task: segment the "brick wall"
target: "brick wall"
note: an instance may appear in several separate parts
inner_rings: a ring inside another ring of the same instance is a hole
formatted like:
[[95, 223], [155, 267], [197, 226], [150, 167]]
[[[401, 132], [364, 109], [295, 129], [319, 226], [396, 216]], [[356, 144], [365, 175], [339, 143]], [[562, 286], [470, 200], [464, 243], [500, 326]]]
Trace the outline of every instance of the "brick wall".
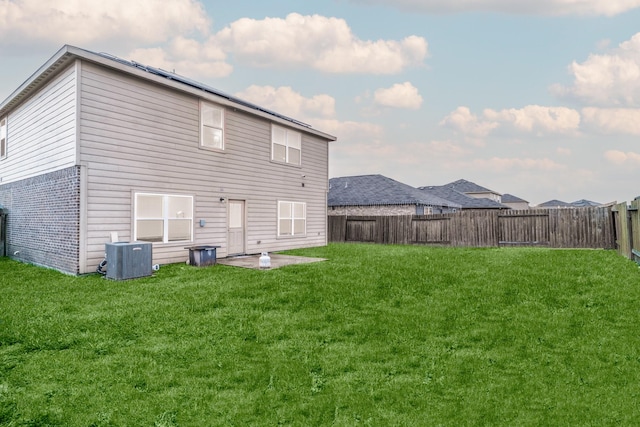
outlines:
[[[384, 216], [407, 215], [416, 215], [416, 205], [381, 205], [379, 206], [366, 206], [328, 207], [328, 215], [331, 216], [347, 215], [358, 216]], [[425, 207], [424, 213], [428, 214], [429, 207]]]
[[80, 170], [79, 165], [12, 183], [0, 185], [0, 204], [8, 211], [7, 224], [7, 255], [17, 260], [53, 268], [67, 273], [79, 274], [79, 228], [80, 206]]

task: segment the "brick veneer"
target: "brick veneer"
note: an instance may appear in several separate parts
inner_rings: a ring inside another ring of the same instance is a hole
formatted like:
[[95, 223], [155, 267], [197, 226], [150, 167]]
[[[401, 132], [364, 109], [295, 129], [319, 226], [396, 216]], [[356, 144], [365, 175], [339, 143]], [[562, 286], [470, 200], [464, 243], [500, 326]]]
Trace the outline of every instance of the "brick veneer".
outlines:
[[80, 207], [80, 166], [72, 167], [19, 181], [0, 185], [0, 204], [8, 211], [7, 224], [7, 255], [18, 260], [48, 267], [68, 273], [79, 274], [79, 229]]
[[[346, 215], [359, 216], [384, 216], [407, 215], [416, 215], [416, 204], [412, 205], [389, 205], [367, 206], [352, 206], [328, 207], [328, 216]], [[424, 207], [424, 213], [429, 214], [429, 207]]]

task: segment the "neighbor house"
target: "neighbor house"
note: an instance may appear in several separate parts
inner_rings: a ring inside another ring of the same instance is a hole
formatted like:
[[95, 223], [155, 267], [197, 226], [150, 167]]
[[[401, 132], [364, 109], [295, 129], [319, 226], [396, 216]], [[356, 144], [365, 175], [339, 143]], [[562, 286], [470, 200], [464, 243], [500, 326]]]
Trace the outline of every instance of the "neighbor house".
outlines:
[[540, 204], [535, 207], [538, 208], [550, 209], [565, 208], [569, 208], [598, 207], [603, 205], [600, 203], [584, 199], [581, 199], [570, 203], [554, 199]]
[[501, 203], [501, 194], [470, 181], [463, 179], [459, 179], [459, 180], [446, 184], [442, 187], [445, 187], [467, 195], [468, 197], [492, 200], [496, 202]]
[[419, 187], [419, 189], [425, 193], [448, 201], [460, 205], [460, 209], [465, 210], [484, 210], [491, 209], [495, 210], [510, 209], [510, 207], [492, 199], [480, 197], [473, 197], [459, 191], [452, 187], [447, 185], [441, 186], [427, 186]]
[[566, 202], [555, 199], [541, 203], [534, 207], [537, 208], [546, 209], [550, 209], [569, 208], [571, 208], [575, 207], [570, 203]]
[[574, 207], [597, 207], [602, 206], [602, 204], [597, 202], [592, 201], [585, 199], [581, 199], [570, 203]]
[[175, 74], [122, 59], [66, 45], [0, 104], [0, 205], [8, 211], [7, 238], [9, 257], [75, 274], [93, 272], [105, 256], [105, 244], [116, 234], [119, 241], [152, 241], [153, 262], [161, 264], [186, 261], [188, 245], [219, 245], [218, 257], [323, 245], [327, 243], [328, 144], [336, 138], [294, 119], [260, 107]]
[[529, 202], [523, 199], [513, 195], [505, 193], [501, 197], [501, 203], [513, 209], [518, 210], [526, 210], [530, 208]]
[[328, 197], [329, 215], [379, 215], [383, 216], [398, 215], [420, 215], [438, 213], [454, 212], [461, 207], [457, 203], [445, 200], [435, 196], [427, 194], [415, 188], [382, 175], [363, 175], [332, 178], [329, 182], [329, 193]]

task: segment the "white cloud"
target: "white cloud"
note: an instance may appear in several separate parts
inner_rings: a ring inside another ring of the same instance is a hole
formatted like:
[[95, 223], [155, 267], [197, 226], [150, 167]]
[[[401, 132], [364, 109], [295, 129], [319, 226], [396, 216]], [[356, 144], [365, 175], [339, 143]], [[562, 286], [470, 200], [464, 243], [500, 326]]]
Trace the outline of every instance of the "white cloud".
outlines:
[[[340, 142], [339, 146], [350, 141], [381, 141], [384, 134], [384, 128], [377, 124], [366, 122], [344, 121], [339, 121], [335, 119], [318, 119], [314, 121], [314, 126], [328, 133], [337, 137]], [[361, 157], [366, 157], [361, 154], [367, 151], [356, 153]]]
[[410, 36], [400, 41], [390, 40], [361, 40], [354, 36], [345, 20], [317, 15], [305, 16], [293, 12], [285, 18], [266, 18], [262, 20], [243, 18], [234, 22], [216, 34], [217, 41], [239, 61], [258, 67], [308, 67], [330, 73], [355, 73], [388, 74], [398, 73], [408, 67], [421, 64], [428, 54], [428, 43], [423, 37]]
[[640, 106], [640, 33], [636, 33], [631, 39], [622, 43], [608, 54], [591, 54], [586, 61], [580, 63], [574, 62], [569, 66], [569, 71], [574, 77], [573, 85], [568, 87], [559, 85], [552, 86], [550, 91], [559, 96], [570, 97], [591, 105], [620, 106]]
[[517, 171], [529, 170], [546, 171], [562, 170], [566, 168], [564, 165], [557, 163], [550, 159], [546, 158], [539, 159], [529, 158], [509, 158], [494, 157], [487, 159], [474, 159], [469, 162], [469, 166], [472, 166], [477, 169], [485, 170], [494, 172]]
[[333, 119], [324, 119], [313, 123], [320, 129], [337, 137], [337, 141], [329, 145], [330, 160], [329, 165], [329, 177], [341, 175], [357, 175], [369, 173], [381, 173], [384, 167], [389, 164], [389, 159], [396, 159], [397, 149], [394, 145], [388, 143], [384, 137], [384, 128], [378, 124], [348, 121], [343, 122]]
[[31, 0], [0, 0], [0, 51], [43, 45], [48, 47], [52, 45], [59, 47], [67, 43], [84, 47], [88, 45], [112, 43], [134, 45], [162, 42], [176, 35], [194, 33], [206, 34], [211, 24], [200, 2], [193, 0], [117, 0], [99, 1], [61, 0], [53, 1]]
[[519, 131], [528, 132], [534, 132], [539, 134], [546, 133], [573, 133], [578, 130], [580, 123], [580, 113], [574, 110], [564, 107], [550, 107], [535, 105], [529, 105], [519, 109], [505, 109], [498, 111], [490, 109], [483, 110], [484, 117], [492, 121], [501, 122], [512, 126]]
[[142, 48], [131, 51], [128, 55], [130, 59], [143, 64], [160, 68], [193, 78], [224, 77], [231, 74], [233, 67], [225, 61], [227, 55], [210, 40], [204, 43], [191, 39], [187, 39], [179, 36], [173, 39], [166, 48]]
[[466, 155], [470, 153], [469, 150], [449, 140], [434, 140], [429, 143], [428, 148], [429, 154], [432, 158], [434, 155], [439, 156], [455, 158], [460, 158], [460, 156]]
[[409, 36], [401, 40], [361, 40], [354, 35], [345, 20], [317, 15], [308, 16], [292, 13], [284, 18], [267, 18], [260, 20], [243, 18], [231, 23], [216, 34], [210, 36], [211, 22], [201, 2], [197, 0], [110, 0], [106, 1], [54, 0], [0, 0], [0, 53], [32, 51], [36, 49], [52, 50], [66, 44], [97, 50], [103, 50], [121, 56], [128, 52], [130, 59], [194, 77], [221, 77], [229, 75], [233, 70], [226, 57], [232, 54], [237, 61], [257, 67], [288, 68], [310, 68], [330, 73], [394, 74], [413, 66], [420, 66], [428, 55], [428, 43], [423, 37]]
[[468, 107], [461, 106], [448, 115], [439, 124], [473, 137], [482, 138], [498, 128], [510, 127], [518, 132], [533, 133], [540, 135], [552, 133], [567, 134], [577, 134], [580, 124], [580, 115], [577, 111], [564, 107], [549, 107], [535, 105], [531, 105], [518, 109], [504, 109], [499, 111], [485, 108], [481, 117], [472, 113]]
[[374, 94], [374, 99], [375, 103], [382, 106], [395, 108], [416, 109], [420, 108], [423, 100], [416, 87], [415, 87], [409, 82], [405, 82], [401, 84], [395, 84], [389, 88], [381, 88], [376, 90]]
[[634, 166], [640, 166], [640, 154], [630, 151], [626, 152], [617, 150], [610, 150], [604, 153], [604, 157], [610, 162], [616, 165], [622, 165], [626, 164]]
[[634, 166], [640, 166], [640, 154], [633, 152], [626, 152], [615, 150], [610, 150], [605, 152], [604, 157], [610, 162], [616, 165], [621, 165], [628, 164]]
[[636, 135], [640, 136], [640, 109], [626, 109], [622, 108], [610, 109], [604, 109], [592, 107], [582, 109], [582, 115], [586, 124], [602, 133], [612, 133]]
[[364, 4], [380, 4], [398, 8], [410, 12], [435, 13], [450, 13], [474, 11], [489, 11], [518, 14], [548, 15], [552, 16], [565, 15], [598, 15], [613, 16], [640, 7], [640, 0], [540, 0], [534, 1], [500, 0], [370, 0], [351, 0], [352, 2]]
[[465, 106], [459, 107], [444, 118], [439, 125], [459, 131], [465, 134], [477, 137], [483, 137], [488, 135], [493, 130], [500, 125], [494, 121], [481, 121], [476, 115], [471, 113], [469, 108]]
[[293, 118], [314, 117], [333, 117], [335, 114], [335, 99], [327, 94], [316, 95], [311, 98], [306, 98], [299, 93], [294, 91], [291, 87], [283, 87], [275, 88], [271, 86], [262, 86], [252, 85], [243, 91], [235, 94], [236, 96], [264, 107], [289, 116]]
[[209, 38], [205, 43], [201, 43], [195, 40], [186, 38], [181, 36], [176, 37], [170, 42], [169, 47], [170, 51], [174, 54], [179, 54], [184, 57], [193, 58], [201, 58], [205, 60], [222, 61], [226, 59], [226, 55], [213, 39]]
[[[236, 93], [238, 97], [257, 104], [264, 108], [272, 110], [309, 124], [315, 128], [337, 137], [339, 144], [335, 148], [342, 151], [348, 161], [355, 152], [349, 150], [355, 146], [361, 148], [366, 145], [380, 143], [377, 153], [381, 151], [386, 144], [382, 144], [384, 129], [380, 124], [366, 122], [342, 121], [336, 119], [335, 98], [325, 94], [315, 95], [308, 98], [288, 87], [277, 87], [252, 85], [243, 91]], [[372, 153], [365, 149], [359, 153], [361, 158], [363, 152]]]

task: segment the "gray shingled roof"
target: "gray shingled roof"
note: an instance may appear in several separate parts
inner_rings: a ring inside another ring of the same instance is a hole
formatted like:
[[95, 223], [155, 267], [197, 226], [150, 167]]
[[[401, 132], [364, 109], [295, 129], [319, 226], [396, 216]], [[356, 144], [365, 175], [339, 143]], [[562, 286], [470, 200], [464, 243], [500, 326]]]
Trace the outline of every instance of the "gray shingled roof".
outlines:
[[367, 175], [330, 178], [329, 183], [328, 206], [368, 206], [391, 205], [409, 205], [440, 206], [456, 208], [461, 208], [459, 204], [421, 191], [408, 185], [378, 174], [379, 175]]
[[529, 202], [525, 200], [513, 195], [509, 194], [503, 194], [501, 198], [503, 204], [504, 203], [516, 203], [523, 202], [527, 203]]
[[537, 205], [537, 207], [543, 207], [541, 208], [548, 207], [572, 207], [574, 206], [570, 203], [569, 203], [555, 199]]
[[459, 180], [443, 185], [443, 187], [447, 187], [462, 193], [475, 193], [490, 192], [494, 193], [499, 194], [494, 191], [464, 179], [459, 179]]
[[602, 204], [600, 203], [584, 199], [580, 199], [582, 200], [575, 201], [571, 203], [572, 206], [577, 207], [594, 207], [599, 206]]
[[487, 198], [474, 198], [469, 196], [446, 185], [444, 186], [429, 186], [419, 187], [420, 190], [432, 195], [457, 203], [464, 209], [511, 209], [507, 206]]

